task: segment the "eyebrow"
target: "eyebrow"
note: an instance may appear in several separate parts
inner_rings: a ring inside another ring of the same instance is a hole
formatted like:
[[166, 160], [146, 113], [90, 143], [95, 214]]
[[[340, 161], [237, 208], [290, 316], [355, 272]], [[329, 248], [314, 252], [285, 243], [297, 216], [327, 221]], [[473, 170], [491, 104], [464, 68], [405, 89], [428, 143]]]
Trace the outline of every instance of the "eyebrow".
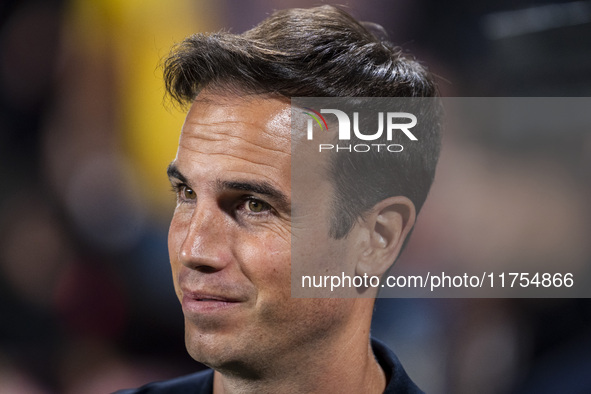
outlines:
[[[218, 180], [216, 181], [216, 188], [218, 191], [231, 190], [241, 191], [258, 194], [270, 198], [277, 204], [279, 209], [285, 212], [290, 212], [290, 203], [287, 195], [266, 181], [234, 181]], [[171, 163], [167, 169], [167, 174], [170, 179], [175, 178], [184, 183], [189, 183], [187, 179], [180, 171], [174, 163]]]
[[169, 179], [175, 178], [179, 180], [184, 183], [187, 183], [187, 179], [178, 169], [174, 162], [168, 165], [167, 170], [167, 174]]

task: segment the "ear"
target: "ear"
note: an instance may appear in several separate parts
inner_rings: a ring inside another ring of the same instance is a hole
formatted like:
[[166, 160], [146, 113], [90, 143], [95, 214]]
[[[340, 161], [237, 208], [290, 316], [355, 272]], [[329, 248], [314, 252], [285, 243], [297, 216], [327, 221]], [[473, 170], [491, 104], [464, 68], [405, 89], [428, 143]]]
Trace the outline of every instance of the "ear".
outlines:
[[364, 249], [357, 263], [356, 270], [356, 275], [370, 275], [381, 276], [387, 271], [397, 258], [407, 237], [415, 222], [416, 216], [415, 207], [411, 200], [403, 196], [394, 196], [381, 201], [366, 215], [363, 226], [369, 233], [369, 242], [364, 245]]

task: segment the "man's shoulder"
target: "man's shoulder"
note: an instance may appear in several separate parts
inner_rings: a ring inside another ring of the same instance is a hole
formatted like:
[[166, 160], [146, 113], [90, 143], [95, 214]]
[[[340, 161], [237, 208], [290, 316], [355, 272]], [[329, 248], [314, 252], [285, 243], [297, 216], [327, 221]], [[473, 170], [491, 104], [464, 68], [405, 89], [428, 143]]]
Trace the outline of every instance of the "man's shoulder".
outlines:
[[407, 374], [399, 360], [392, 350], [391, 350], [382, 342], [372, 337], [371, 343], [374, 356], [386, 374], [388, 381], [384, 394], [424, 394]]
[[135, 389], [130, 389], [117, 391], [115, 394], [165, 394], [169, 393], [182, 394], [186, 393], [197, 394], [211, 394], [213, 391], [213, 370], [209, 369], [203, 371], [180, 377], [164, 381], [151, 383]]

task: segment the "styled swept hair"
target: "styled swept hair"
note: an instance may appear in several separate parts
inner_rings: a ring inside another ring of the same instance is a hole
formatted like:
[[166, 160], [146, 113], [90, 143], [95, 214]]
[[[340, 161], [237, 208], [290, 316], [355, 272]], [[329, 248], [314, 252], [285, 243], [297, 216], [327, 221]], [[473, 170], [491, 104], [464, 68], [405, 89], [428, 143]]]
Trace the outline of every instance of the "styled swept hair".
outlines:
[[[428, 72], [417, 62], [405, 56], [401, 50], [388, 41], [380, 40], [365, 27], [344, 11], [335, 7], [328, 5], [310, 9], [289, 9], [276, 12], [251, 30], [239, 35], [224, 32], [212, 34], [194, 34], [176, 46], [165, 62], [164, 77], [167, 91], [173, 99], [182, 104], [191, 103], [203, 87], [210, 85], [235, 85], [245, 91], [255, 93], [275, 93], [288, 97], [430, 97], [435, 95], [436, 87]], [[374, 30], [379, 31], [379, 25], [369, 24]]]

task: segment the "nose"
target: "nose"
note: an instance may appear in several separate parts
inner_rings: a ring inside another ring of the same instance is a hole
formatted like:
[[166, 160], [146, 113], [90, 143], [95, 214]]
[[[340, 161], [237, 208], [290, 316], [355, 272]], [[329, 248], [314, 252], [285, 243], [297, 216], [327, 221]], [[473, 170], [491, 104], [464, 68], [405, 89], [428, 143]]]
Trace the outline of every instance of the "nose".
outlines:
[[222, 211], [217, 206], [201, 203], [195, 208], [189, 222], [180, 224], [184, 229], [185, 233], [178, 252], [178, 258], [180, 263], [189, 268], [204, 272], [214, 272], [222, 269], [230, 263], [232, 257], [230, 233], [228, 230], [228, 223]]

